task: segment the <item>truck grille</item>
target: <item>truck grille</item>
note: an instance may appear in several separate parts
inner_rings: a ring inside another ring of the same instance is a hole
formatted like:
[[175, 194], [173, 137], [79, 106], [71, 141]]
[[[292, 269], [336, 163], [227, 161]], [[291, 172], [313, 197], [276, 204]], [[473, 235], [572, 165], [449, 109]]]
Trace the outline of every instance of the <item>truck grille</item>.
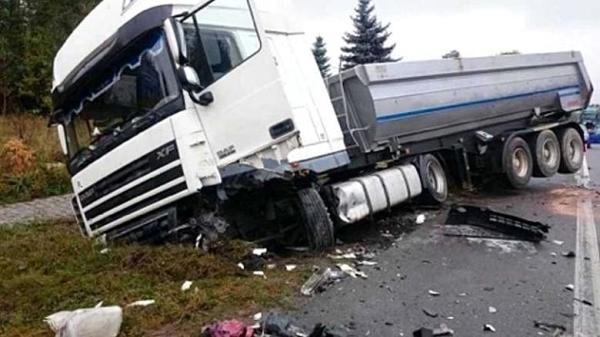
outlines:
[[[89, 221], [99, 217], [108, 212], [144, 194], [170, 183], [175, 185], [165, 190], [147, 197], [117, 212], [92, 223], [89, 228], [93, 231], [118, 220], [123, 217], [161, 201], [161, 200], [182, 192], [186, 190], [187, 186], [185, 182], [183, 168], [175, 163], [180, 157], [175, 142], [171, 142], [154, 150], [101, 180], [78, 195], [83, 208], [93, 205], [83, 212], [85, 218]], [[155, 172], [155, 176], [116, 194], [114, 192], [137, 180]], [[157, 170], [165, 169], [167, 165], [174, 166], [156, 175]], [[114, 196], [106, 198], [104, 198], [113, 192]], [[98, 203], [103, 198], [106, 199]]]

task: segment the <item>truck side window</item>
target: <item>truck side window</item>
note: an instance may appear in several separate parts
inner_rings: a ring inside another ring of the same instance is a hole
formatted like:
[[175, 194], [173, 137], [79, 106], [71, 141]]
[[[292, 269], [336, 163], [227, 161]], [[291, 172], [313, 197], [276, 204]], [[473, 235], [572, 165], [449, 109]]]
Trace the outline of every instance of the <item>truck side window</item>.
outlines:
[[260, 49], [260, 42], [249, 4], [246, 0], [215, 0], [205, 7], [201, 9], [183, 22], [189, 54], [190, 64], [198, 73], [204, 87], [206, 87], [218, 80], [254, 54]]

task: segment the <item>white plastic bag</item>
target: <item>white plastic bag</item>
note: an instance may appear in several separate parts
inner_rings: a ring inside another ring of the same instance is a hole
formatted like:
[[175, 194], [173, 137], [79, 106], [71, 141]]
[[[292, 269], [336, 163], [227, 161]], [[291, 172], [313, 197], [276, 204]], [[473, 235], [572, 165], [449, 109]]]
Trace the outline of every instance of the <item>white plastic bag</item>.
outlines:
[[44, 320], [56, 334], [56, 337], [116, 337], [119, 333], [122, 322], [122, 309], [118, 306], [102, 307], [88, 309], [81, 309], [74, 311], [62, 311], [49, 316]]

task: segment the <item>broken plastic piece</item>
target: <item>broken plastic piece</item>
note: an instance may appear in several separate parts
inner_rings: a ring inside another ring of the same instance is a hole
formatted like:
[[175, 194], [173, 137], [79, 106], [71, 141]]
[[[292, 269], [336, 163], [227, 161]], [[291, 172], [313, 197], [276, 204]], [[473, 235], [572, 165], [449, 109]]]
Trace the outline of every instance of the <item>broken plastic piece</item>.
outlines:
[[[546, 239], [546, 234], [549, 232], [550, 226], [537, 222], [532, 221], [509, 214], [497, 212], [484, 207], [462, 205], [460, 206], [454, 206], [449, 213], [446, 225], [462, 226], [473, 226], [493, 231], [525, 241], [538, 242]], [[470, 236], [459, 233], [450, 233], [445, 234], [452, 236]]]
[[495, 333], [496, 331], [495, 327], [490, 324], [485, 324], [483, 328], [483, 331], [487, 332], [491, 332]]
[[442, 294], [438, 292], [433, 290], [430, 290], [428, 291], [429, 295], [430, 295], [434, 297], [440, 296]]
[[285, 266], [286, 270], [286, 271], [290, 272], [296, 270], [297, 268], [297, 266], [295, 265], [287, 265]]
[[127, 307], [144, 307], [149, 306], [155, 304], [155, 300], [141, 300], [129, 304]]
[[300, 328], [296, 326], [294, 321], [289, 317], [285, 315], [274, 313], [269, 313], [264, 319], [261, 323], [261, 329], [264, 334], [280, 337], [287, 337], [306, 336], [305, 332]]
[[454, 335], [454, 331], [451, 329], [445, 324], [441, 324], [439, 328], [433, 330], [433, 335], [437, 337], [449, 336], [453, 336]]
[[265, 248], [258, 248], [253, 250], [253, 255], [258, 256], [262, 256], [266, 254], [267, 254], [268, 250]]
[[356, 269], [346, 264], [338, 264], [338, 268], [343, 272], [347, 274], [353, 278], [357, 278], [359, 277], [365, 279], [369, 278], [368, 277], [364, 272], [359, 271]]
[[322, 289], [322, 288], [328, 284], [344, 278], [346, 274], [342, 272], [338, 272], [334, 271], [329, 267], [322, 272], [317, 271], [305, 282], [301, 288], [301, 293], [306, 296], [310, 296]]
[[191, 289], [191, 287], [193, 284], [193, 282], [191, 281], [185, 281], [181, 287], [181, 291], [184, 292], [185, 292]]
[[421, 215], [418, 215], [416, 219], [416, 223], [417, 225], [421, 225], [425, 223], [426, 219], [426, 216], [423, 214], [419, 214]]
[[82, 309], [74, 311], [62, 311], [46, 317], [44, 321], [48, 324], [52, 331], [56, 333], [56, 337], [116, 337], [119, 333], [122, 322], [122, 309], [116, 305], [111, 307], [99, 307], [91, 309]]
[[570, 291], [574, 291], [575, 288], [573, 284], [568, 284], [565, 288], [565, 289]]
[[489, 313], [493, 314], [497, 313], [497, 309], [494, 307], [490, 306], [488, 309]]
[[418, 330], [413, 332], [413, 337], [434, 337], [433, 330], [424, 328], [422, 328]]
[[267, 278], [264, 272], [262, 271], [255, 271], [254, 270], [253, 275], [259, 277], [263, 277], [264, 279], [268, 279]]

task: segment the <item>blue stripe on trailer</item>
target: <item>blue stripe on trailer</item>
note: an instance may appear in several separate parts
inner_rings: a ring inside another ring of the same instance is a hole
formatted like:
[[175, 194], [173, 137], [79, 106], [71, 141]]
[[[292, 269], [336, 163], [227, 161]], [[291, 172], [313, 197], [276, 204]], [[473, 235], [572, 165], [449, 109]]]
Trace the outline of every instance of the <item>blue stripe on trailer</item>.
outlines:
[[505, 100], [515, 99], [530, 96], [564, 90], [574, 89], [575, 91], [567, 93], [567, 95], [581, 94], [578, 86], [570, 86], [568, 87], [563, 87], [528, 93], [513, 95], [502, 97], [482, 100], [451, 105], [423, 109], [405, 112], [401, 112], [383, 116], [377, 118], [377, 123], [382, 123], [395, 121], [417, 116], [422, 116], [445, 111], [463, 107], [471, 106], [495, 102]]

